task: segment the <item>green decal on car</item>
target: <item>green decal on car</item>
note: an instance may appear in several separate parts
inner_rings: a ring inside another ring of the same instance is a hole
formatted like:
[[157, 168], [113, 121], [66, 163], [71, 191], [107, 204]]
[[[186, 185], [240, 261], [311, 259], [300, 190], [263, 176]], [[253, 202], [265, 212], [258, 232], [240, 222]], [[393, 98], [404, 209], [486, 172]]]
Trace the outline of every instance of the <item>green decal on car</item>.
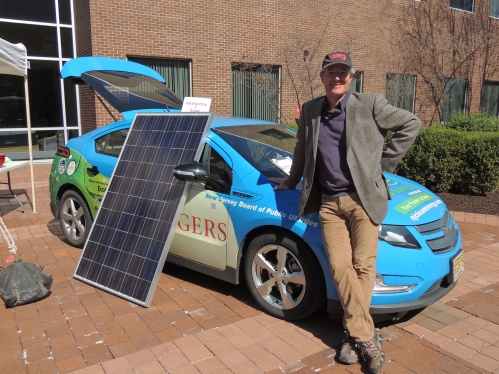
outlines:
[[406, 185], [402, 185], [402, 186], [395, 188], [390, 187], [390, 193], [392, 197], [393, 197], [401, 193], [410, 191], [414, 191], [415, 189], [414, 187]]
[[415, 208], [428, 201], [434, 199], [434, 197], [427, 193], [422, 192], [416, 195], [411, 196], [410, 198], [397, 205], [394, 209], [399, 212], [403, 214], [406, 214], [410, 212], [415, 209]]
[[93, 175], [87, 171], [92, 167], [86, 160], [82, 159], [81, 162], [81, 167], [85, 170], [84, 177], [84, 184], [88, 194], [92, 197], [93, 201], [99, 205], [102, 200], [104, 194], [109, 183], [110, 179], [100, 174]]
[[62, 158], [62, 160], [61, 158], [58, 164], [58, 170], [60, 174], [63, 174], [65, 172], [66, 168], [66, 159]]
[[76, 170], [76, 164], [75, 160], [71, 160], [68, 165], [66, 170], [66, 174], [69, 176], [72, 176]]

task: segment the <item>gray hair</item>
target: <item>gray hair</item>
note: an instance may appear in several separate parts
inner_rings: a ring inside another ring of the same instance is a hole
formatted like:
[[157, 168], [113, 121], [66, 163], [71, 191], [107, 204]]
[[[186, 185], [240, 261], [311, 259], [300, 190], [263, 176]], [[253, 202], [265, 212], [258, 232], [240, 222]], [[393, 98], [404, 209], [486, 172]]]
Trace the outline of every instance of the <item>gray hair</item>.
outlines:
[[[351, 76], [355, 75], [356, 71], [352, 66], [349, 71], [350, 75], [353, 75]], [[327, 68], [322, 68], [320, 72], [321, 76], [322, 75], [325, 73], [326, 69]]]

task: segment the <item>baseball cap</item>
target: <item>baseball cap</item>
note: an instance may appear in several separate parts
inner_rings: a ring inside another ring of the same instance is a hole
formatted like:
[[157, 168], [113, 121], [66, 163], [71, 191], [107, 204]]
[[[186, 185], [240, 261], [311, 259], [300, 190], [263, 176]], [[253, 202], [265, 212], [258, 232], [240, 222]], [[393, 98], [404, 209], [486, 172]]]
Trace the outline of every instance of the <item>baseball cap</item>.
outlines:
[[352, 64], [351, 59], [348, 53], [344, 52], [332, 52], [328, 54], [327, 54], [324, 59], [322, 65], [323, 69], [328, 67], [334, 64], [342, 64], [346, 65], [351, 68]]

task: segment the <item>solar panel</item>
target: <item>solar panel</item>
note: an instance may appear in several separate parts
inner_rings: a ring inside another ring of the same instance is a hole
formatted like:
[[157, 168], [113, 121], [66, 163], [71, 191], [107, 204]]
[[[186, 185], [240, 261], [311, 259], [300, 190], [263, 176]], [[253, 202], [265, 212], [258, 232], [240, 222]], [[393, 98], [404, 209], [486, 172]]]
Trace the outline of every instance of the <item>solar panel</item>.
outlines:
[[209, 113], [155, 113], [136, 115], [95, 219], [74, 274], [75, 278], [144, 306], [150, 306], [175, 230], [175, 226], [185, 202], [187, 191], [185, 183], [178, 180], [173, 176], [173, 169], [179, 164], [198, 159], [201, 151], [201, 141], [209, 129], [213, 115]]

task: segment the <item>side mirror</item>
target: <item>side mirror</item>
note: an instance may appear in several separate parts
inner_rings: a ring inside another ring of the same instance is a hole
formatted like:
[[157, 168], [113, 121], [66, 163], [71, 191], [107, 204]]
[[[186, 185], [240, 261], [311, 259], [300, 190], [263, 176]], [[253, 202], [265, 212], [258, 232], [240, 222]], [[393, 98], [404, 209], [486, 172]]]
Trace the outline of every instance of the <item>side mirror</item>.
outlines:
[[203, 181], [203, 179], [209, 177], [208, 172], [202, 164], [198, 162], [193, 161], [179, 165], [174, 168], [173, 173], [176, 178], [183, 181]]
[[202, 164], [198, 162], [193, 161], [179, 165], [174, 168], [173, 173], [176, 178], [183, 181], [190, 182], [194, 181], [204, 183], [210, 187], [215, 191], [225, 191], [228, 187], [224, 183], [216, 180], [210, 177], [207, 170]]

